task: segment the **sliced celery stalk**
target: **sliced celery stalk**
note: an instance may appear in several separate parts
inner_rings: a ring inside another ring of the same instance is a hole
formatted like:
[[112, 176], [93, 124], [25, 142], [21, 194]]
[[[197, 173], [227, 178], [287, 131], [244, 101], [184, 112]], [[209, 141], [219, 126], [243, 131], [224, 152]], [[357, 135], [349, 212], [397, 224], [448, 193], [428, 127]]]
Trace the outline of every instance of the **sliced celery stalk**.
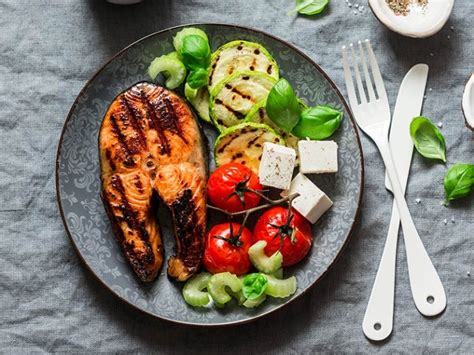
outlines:
[[289, 278], [281, 280], [274, 277], [270, 275], [267, 275], [268, 283], [267, 287], [265, 291], [266, 294], [272, 297], [279, 298], [285, 298], [290, 296], [296, 292], [297, 284], [296, 278], [293, 276]]
[[222, 305], [230, 301], [233, 298], [227, 293], [226, 287], [229, 287], [233, 292], [237, 292], [241, 290], [242, 286], [241, 280], [235, 275], [228, 272], [224, 272], [213, 275], [210, 279], [207, 286], [209, 293], [214, 301], [219, 304]]
[[283, 270], [284, 269], [280, 268], [278, 270], [271, 274], [271, 276], [272, 276], [278, 279], [282, 279], [283, 277]]
[[258, 306], [264, 302], [266, 298], [266, 294], [264, 293], [257, 298], [255, 299], [247, 299], [244, 303], [243, 301], [243, 306], [247, 308], [254, 308]]
[[184, 298], [186, 302], [192, 306], [197, 307], [201, 307], [207, 305], [209, 302], [209, 292], [202, 291], [207, 288], [208, 282], [211, 277], [210, 273], [202, 272], [188, 280], [184, 286], [182, 292]]
[[235, 298], [238, 304], [238, 305], [242, 305], [246, 300], [245, 296], [243, 295], [242, 290], [236, 291], [238, 292], [234, 292], [229, 288], [227, 286], [226, 290], [230, 296], [231, 295], [234, 299]]
[[248, 251], [249, 256], [252, 263], [258, 270], [262, 272], [267, 274], [271, 274], [277, 271], [281, 267], [282, 263], [282, 254], [278, 251], [271, 256], [270, 257], [266, 256], [264, 249], [268, 243], [262, 239], [251, 246]]
[[159, 73], [163, 73], [167, 78], [165, 83], [166, 87], [170, 89], [174, 89], [183, 83], [186, 77], [186, 69], [183, 63], [176, 57], [171, 53], [171, 54], [155, 58], [151, 63], [148, 69], [148, 73], [150, 77], [154, 80]]

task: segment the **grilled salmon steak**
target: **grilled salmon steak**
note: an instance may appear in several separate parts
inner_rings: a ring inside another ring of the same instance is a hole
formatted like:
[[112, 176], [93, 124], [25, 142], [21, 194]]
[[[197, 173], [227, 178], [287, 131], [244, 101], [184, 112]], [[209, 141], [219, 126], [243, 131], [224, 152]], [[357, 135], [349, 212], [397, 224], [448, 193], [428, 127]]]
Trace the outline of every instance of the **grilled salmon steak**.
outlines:
[[163, 262], [163, 245], [156, 215], [157, 204], [161, 201], [169, 208], [174, 222], [176, 242], [176, 255], [170, 258], [168, 264], [168, 275], [180, 281], [184, 281], [197, 272], [200, 266], [203, 252], [206, 223], [206, 201], [207, 157], [204, 150], [203, 138], [195, 117], [186, 102], [174, 93], [152, 83], [141, 82], [117, 96], [110, 106], [103, 120], [99, 137], [102, 188], [101, 196], [116, 236], [126, 257], [140, 280], [151, 281], [155, 279]]

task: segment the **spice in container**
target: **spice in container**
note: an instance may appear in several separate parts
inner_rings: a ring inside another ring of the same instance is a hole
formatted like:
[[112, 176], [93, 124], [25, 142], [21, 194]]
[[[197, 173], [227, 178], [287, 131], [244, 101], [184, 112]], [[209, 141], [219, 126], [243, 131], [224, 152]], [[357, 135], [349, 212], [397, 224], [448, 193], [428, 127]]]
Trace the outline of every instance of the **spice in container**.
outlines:
[[412, 7], [416, 7], [423, 8], [427, 6], [429, 1], [430, 0], [385, 0], [390, 9], [397, 15], [401, 15], [405, 16], [408, 15]]
[[425, 38], [433, 35], [441, 30], [446, 23], [453, 10], [454, 4], [454, 0], [367, 0], [373, 13], [378, 19], [383, 24], [393, 31], [403, 35], [415, 38]]

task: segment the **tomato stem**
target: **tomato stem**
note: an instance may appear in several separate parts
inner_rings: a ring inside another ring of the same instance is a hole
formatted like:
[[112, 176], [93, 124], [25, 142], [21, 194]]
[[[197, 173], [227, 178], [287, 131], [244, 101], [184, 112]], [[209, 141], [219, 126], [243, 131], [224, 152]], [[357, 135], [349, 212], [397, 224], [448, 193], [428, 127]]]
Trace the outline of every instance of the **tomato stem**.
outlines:
[[266, 201], [270, 203], [274, 202], [266, 196], [261, 192], [267, 191], [269, 190], [261, 190], [261, 191], [253, 189], [249, 187], [248, 188], [248, 183], [251, 178], [251, 174], [244, 179], [236, 184], [235, 189], [235, 191], [228, 195], [225, 199], [227, 200], [234, 196], [238, 196], [239, 199], [243, 207], [245, 207], [245, 193], [252, 193], [258, 196]]
[[270, 202], [274, 202], [273, 201], [262, 193], [260, 191], [249, 188], [247, 188], [247, 192], [249, 192], [253, 193], [258, 196], [265, 200], [266, 201], [272, 203]]
[[275, 238], [279, 237], [280, 239], [280, 251], [283, 246], [283, 239], [286, 238], [290, 238], [291, 243], [295, 243], [296, 241], [295, 234], [295, 230], [291, 225], [292, 220], [294, 216], [294, 214], [292, 214], [288, 213], [288, 216], [286, 221], [284, 224], [280, 225], [273, 224], [269, 223], [269, 227], [270, 226], [276, 229], [277, 229], [277, 233], [275, 234], [273, 238]]
[[233, 223], [229, 221], [230, 236], [227, 238], [220, 236], [213, 236], [214, 238], [226, 241], [227, 242], [233, 246], [240, 247], [242, 244], [241, 240], [240, 242], [240, 237], [242, 234], [244, 226], [244, 221], [241, 225], [237, 233], [238, 234], [234, 234], [233, 227]]
[[[279, 205], [284, 203], [288, 203], [288, 217], [286, 223], [280, 226], [272, 225], [274, 227], [279, 229], [275, 237], [280, 235], [280, 250], [283, 245], [283, 237], [289, 237], [293, 243], [295, 241], [294, 230], [290, 225], [293, 215], [291, 207], [293, 199], [299, 196], [299, 193], [295, 193], [291, 195], [277, 200], [272, 200], [262, 194], [262, 197], [269, 203], [263, 205], [237, 212], [230, 212], [208, 204], [208, 208], [214, 210], [221, 212], [229, 216], [230, 220], [230, 237], [226, 238], [221, 236], [214, 236], [214, 238], [224, 240], [237, 247], [242, 245], [240, 238], [248, 218], [252, 213], [275, 205]], [[239, 215], [244, 215], [243, 219], [237, 234], [234, 235], [233, 229], [232, 218]]]
[[227, 196], [226, 199], [227, 200], [234, 196], [238, 196], [239, 200], [243, 207], [245, 207], [245, 192], [253, 192], [247, 185], [250, 179], [251, 179], [251, 175], [248, 175], [248, 176], [236, 184], [235, 187], [234, 191]]
[[236, 212], [229, 212], [225, 210], [208, 204], [207, 206], [208, 208], [225, 214], [231, 217], [241, 215], [251, 214], [252, 213], [275, 205], [279, 205], [284, 203], [288, 203], [291, 207], [291, 202], [297, 197], [299, 196], [299, 193], [295, 193], [291, 195], [284, 198], [279, 199], [275, 200], [267, 199], [269, 202], [266, 204], [255, 207], [248, 209]]

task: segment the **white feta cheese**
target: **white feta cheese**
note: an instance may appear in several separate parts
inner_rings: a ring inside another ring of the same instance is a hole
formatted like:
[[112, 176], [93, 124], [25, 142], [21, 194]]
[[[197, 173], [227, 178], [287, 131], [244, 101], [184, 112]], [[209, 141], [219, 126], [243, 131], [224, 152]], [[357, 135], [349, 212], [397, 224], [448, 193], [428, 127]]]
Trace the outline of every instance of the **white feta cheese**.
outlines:
[[310, 222], [314, 224], [332, 205], [333, 203], [326, 194], [322, 191], [308, 178], [300, 172], [293, 180], [291, 183], [290, 189], [282, 192], [280, 196], [286, 197], [295, 193], [299, 193], [299, 196], [292, 201], [292, 207], [294, 208]]
[[259, 175], [260, 183], [264, 185], [281, 189], [288, 189], [290, 186], [296, 159], [296, 154], [295, 150], [284, 146], [266, 142], [264, 144], [262, 156], [259, 169]]
[[338, 171], [338, 163], [337, 154], [338, 146], [336, 142], [332, 141], [320, 141], [302, 140], [298, 142], [298, 147], [300, 163], [300, 172], [304, 174], [309, 174], [316, 173], [314, 174], [327, 173], [334, 173]]

